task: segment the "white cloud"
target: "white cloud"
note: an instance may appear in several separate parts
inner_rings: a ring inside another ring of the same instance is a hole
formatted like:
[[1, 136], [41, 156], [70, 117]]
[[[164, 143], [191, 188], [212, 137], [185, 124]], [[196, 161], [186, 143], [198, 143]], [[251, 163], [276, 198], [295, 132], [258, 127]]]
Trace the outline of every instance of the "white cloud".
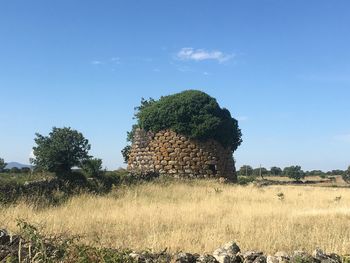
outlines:
[[192, 60], [196, 61], [211, 60], [216, 60], [221, 63], [229, 60], [235, 56], [232, 54], [226, 54], [221, 51], [216, 50], [210, 51], [209, 51], [202, 49], [196, 49], [188, 47], [187, 48], [183, 48], [177, 53], [176, 58], [182, 60]]

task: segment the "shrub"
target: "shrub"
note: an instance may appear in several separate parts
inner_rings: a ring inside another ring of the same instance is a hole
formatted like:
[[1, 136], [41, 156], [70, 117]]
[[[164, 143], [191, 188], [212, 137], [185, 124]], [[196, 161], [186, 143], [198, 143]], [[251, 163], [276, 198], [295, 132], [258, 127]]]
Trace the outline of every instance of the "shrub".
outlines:
[[84, 173], [89, 177], [98, 177], [101, 175], [102, 171], [102, 160], [97, 158], [92, 158], [94, 159], [88, 159], [83, 161], [81, 167]]
[[283, 173], [285, 175], [292, 179], [297, 180], [295, 181], [300, 181], [301, 179], [305, 177], [305, 175], [300, 166], [292, 166], [284, 168]]
[[[136, 108], [137, 112], [135, 116], [137, 120], [137, 125], [132, 128], [139, 127], [148, 131], [157, 132], [165, 129], [169, 129], [193, 139], [205, 140], [210, 139], [214, 139], [219, 142], [225, 147], [229, 147], [234, 151], [242, 143], [241, 134], [241, 130], [239, 129], [237, 120], [233, 118], [228, 110], [220, 107], [216, 100], [203, 92], [195, 90], [188, 90], [176, 94], [162, 97], [156, 101], [152, 99], [148, 101], [143, 99], [141, 102], [141, 106]], [[130, 131], [129, 136], [133, 134]]]

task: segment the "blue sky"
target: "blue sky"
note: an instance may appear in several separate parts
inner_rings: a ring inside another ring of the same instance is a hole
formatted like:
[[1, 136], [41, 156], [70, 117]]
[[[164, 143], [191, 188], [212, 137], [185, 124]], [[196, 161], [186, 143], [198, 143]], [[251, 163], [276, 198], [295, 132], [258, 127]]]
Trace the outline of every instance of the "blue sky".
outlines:
[[111, 170], [123, 165], [120, 151], [126, 143], [126, 132], [134, 122], [132, 118], [135, 106], [139, 104], [141, 97], [157, 98], [187, 89], [198, 89], [206, 92], [217, 99], [220, 105], [229, 109], [241, 127], [244, 141], [235, 154], [238, 167], [244, 164], [269, 167], [299, 164], [305, 169], [345, 169], [350, 163], [350, 51], [350, 2], [345, 0], [334, 1], [314, 0], [269, 0], [215, 1], [202, 0], [154, 1], [92, 1], [84, 0], [38, 1], [1, 0], [0, 5], [0, 156], [6, 160], [27, 163], [36, 132], [46, 135], [54, 127], [69, 126], [82, 132], [92, 145], [92, 154], [103, 159], [104, 165]]

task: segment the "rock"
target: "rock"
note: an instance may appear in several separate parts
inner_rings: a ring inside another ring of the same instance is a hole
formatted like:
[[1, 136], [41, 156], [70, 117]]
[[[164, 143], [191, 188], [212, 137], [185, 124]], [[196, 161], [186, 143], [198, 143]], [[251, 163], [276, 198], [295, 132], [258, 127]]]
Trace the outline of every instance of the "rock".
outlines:
[[242, 262], [242, 258], [236, 254], [240, 252], [240, 249], [236, 243], [232, 241], [232, 242], [227, 243], [222, 247], [217, 249], [213, 252], [213, 256], [215, 257], [218, 262], [223, 263], [231, 263], [235, 262], [237, 263]]
[[257, 257], [256, 258], [253, 262], [256, 263], [266, 263], [267, 261], [266, 256], [262, 255], [261, 255]]
[[198, 257], [197, 255], [197, 257], [194, 255], [189, 253], [185, 253], [181, 252], [182, 253], [178, 253], [175, 258], [175, 262], [184, 263], [196, 263], [196, 261]]
[[279, 259], [275, 256], [269, 256], [271, 255], [267, 256], [266, 261], [268, 263], [279, 263]]
[[232, 255], [236, 255], [239, 251], [240, 253], [240, 249], [238, 245], [233, 241], [226, 243], [222, 248], [226, 250], [232, 254]]
[[316, 259], [318, 260], [322, 263], [341, 263], [342, 261], [339, 255], [333, 253], [329, 255], [325, 253], [324, 252], [324, 251], [318, 248], [313, 252], [312, 256]]
[[252, 262], [259, 257], [263, 255], [263, 252], [257, 251], [248, 251], [242, 254], [243, 259], [244, 257], [244, 262]]
[[0, 229], [0, 245], [5, 245], [9, 244], [11, 239], [9, 235], [6, 230], [2, 229]]
[[290, 259], [290, 257], [288, 253], [284, 251], [279, 251], [275, 253], [275, 258], [276, 256], [279, 260], [282, 259]]
[[129, 254], [129, 256], [137, 261], [140, 259], [140, 255], [137, 253], [133, 252]]
[[214, 256], [207, 254], [206, 255], [202, 255], [198, 258], [197, 259], [196, 263], [219, 263]]
[[342, 261], [342, 259], [338, 254], [332, 253], [329, 255], [330, 258], [339, 263], [343, 262]]
[[316, 248], [313, 253], [312, 256], [317, 259], [319, 260], [323, 260], [328, 259], [328, 256], [323, 252], [324, 251], [318, 248]]
[[320, 260], [317, 259], [312, 257], [312, 256], [307, 253], [303, 251], [294, 251], [293, 255], [290, 259], [290, 262], [295, 263], [305, 263], [303, 262], [312, 263], [320, 263]]

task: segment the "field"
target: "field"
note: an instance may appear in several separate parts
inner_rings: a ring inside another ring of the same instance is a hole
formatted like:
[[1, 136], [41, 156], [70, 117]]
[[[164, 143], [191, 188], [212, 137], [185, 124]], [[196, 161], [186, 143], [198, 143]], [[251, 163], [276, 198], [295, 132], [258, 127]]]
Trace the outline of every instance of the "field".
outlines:
[[17, 232], [16, 222], [19, 218], [41, 226], [46, 234], [63, 233], [82, 236], [81, 242], [93, 245], [121, 248], [131, 248], [137, 250], [149, 249], [160, 252], [166, 248], [170, 251], [211, 252], [224, 243], [235, 240], [243, 250], [260, 250], [270, 254], [282, 250], [288, 251], [303, 250], [310, 252], [318, 247], [330, 252], [345, 254], [350, 252], [350, 189], [303, 186], [272, 186], [264, 187], [231, 185], [202, 180], [194, 181], [160, 182], [146, 183], [129, 187], [120, 187], [105, 196], [95, 196], [88, 193], [73, 197], [60, 206], [36, 209], [30, 204], [23, 202], [5, 207], [0, 207], [0, 228], [5, 228]]

